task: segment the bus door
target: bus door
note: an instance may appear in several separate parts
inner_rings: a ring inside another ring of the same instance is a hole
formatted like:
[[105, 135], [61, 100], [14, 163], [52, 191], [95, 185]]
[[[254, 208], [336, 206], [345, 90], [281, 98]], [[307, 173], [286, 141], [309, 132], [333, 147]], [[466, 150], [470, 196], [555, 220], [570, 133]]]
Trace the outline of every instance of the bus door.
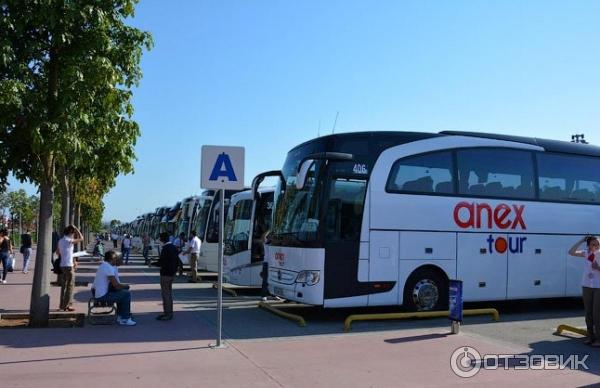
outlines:
[[264, 261], [264, 242], [266, 233], [271, 229], [272, 221], [272, 216], [274, 197], [274, 192], [263, 192], [260, 196], [254, 203], [253, 213], [251, 225], [252, 227], [252, 234], [250, 243], [251, 255], [251, 261], [252, 263]]
[[320, 279], [324, 282], [324, 299], [347, 297], [355, 294], [358, 281], [358, 274], [359, 252], [362, 221], [367, 182], [364, 178], [353, 178], [333, 177], [328, 180], [328, 198], [325, 211], [325, 226], [324, 231], [325, 262], [324, 273], [326, 279]]

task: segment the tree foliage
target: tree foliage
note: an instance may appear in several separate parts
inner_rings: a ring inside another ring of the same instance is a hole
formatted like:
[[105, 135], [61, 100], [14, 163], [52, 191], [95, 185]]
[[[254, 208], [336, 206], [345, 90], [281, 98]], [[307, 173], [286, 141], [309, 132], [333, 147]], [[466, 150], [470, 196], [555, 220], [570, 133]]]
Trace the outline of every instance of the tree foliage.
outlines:
[[11, 191], [7, 193], [7, 206], [11, 215], [12, 215], [13, 219], [18, 219], [25, 228], [31, 228], [34, 220], [36, 216], [39, 205], [39, 198], [36, 196], [28, 196], [25, 190], [21, 189], [16, 191]]
[[[40, 236], [36, 260], [44, 262], [49, 255], [53, 214], [54, 188], [57, 182], [56, 170], [78, 181], [96, 178], [103, 187], [110, 187], [118, 174], [131, 172], [135, 142], [140, 133], [137, 123], [133, 120], [132, 89], [141, 79], [140, 59], [144, 48], [149, 49], [152, 43], [150, 34], [125, 24], [126, 19], [134, 15], [135, 0], [0, 0], [0, 134], [0, 186], [5, 184], [7, 171], [11, 170], [18, 179], [31, 181], [40, 185]], [[32, 322], [40, 325], [38, 298], [46, 305], [45, 318], [47, 323], [47, 266], [36, 266], [32, 296]], [[90, 207], [89, 217], [97, 217], [98, 208]], [[110, 164], [110, 173], [105, 173]]]
[[43, 177], [38, 175], [45, 170], [41, 156], [51, 154], [54, 162], [69, 168], [75, 158], [92, 162], [92, 175], [106, 166], [106, 160], [110, 159], [115, 171], [128, 173], [132, 168], [131, 161], [134, 157], [134, 145], [139, 133], [138, 125], [132, 119], [131, 89], [142, 78], [139, 63], [143, 48], [150, 48], [151, 38], [149, 34], [125, 24], [124, 19], [133, 15], [135, 1], [127, 0], [98, 1], [40, 0], [2, 0], [0, 7], [0, 31], [4, 31], [0, 40], [0, 125], [5, 135], [3, 143], [13, 165], [9, 165], [19, 179], [39, 182]]

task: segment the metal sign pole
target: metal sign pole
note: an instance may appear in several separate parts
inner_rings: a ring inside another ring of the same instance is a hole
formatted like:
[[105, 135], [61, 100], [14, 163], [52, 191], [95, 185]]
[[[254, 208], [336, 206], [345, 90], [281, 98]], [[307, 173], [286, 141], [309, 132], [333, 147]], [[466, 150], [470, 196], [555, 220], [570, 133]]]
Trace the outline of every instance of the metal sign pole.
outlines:
[[223, 268], [223, 253], [224, 227], [225, 189], [220, 189], [220, 202], [219, 225], [219, 235], [218, 258], [218, 271], [217, 304], [217, 317], [218, 335], [216, 345], [217, 348], [223, 347], [222, 342], [222, 290]]
[[220, 146], [215, 146], [203, 145], [201, 153], [201, 187], [208, 189], [212, 189], [219, 190], [220, 196], [219, 231], [218, 258], [217, 311], [217, 336], [216, 345], [209, 345], [214, 348], [224, 348], [227, 346], [222, 343], [223, 278], [224, 229], [225, 217], [225, 190], [242, 190], [244, 187], [244, 160], [245, 151], [243, 147]]

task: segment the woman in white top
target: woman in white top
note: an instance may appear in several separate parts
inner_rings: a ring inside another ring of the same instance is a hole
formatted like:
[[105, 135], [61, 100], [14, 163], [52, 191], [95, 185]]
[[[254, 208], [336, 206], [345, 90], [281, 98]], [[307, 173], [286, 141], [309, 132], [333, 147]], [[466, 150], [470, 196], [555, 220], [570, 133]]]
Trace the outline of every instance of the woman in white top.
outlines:
[[[600, 347], [600, 257], [600, 239], [595, 236], [585, 236], [570, 248], [569, 254], [573, 256], [585, 258], [582, 285], [582, 289], [586, 323], [588, 335], [585, 342], [586, 344], [590, 344], [594, 347]], [[585, 242], [587, 246], [587, 250], [581, 250], [577, 249]]]

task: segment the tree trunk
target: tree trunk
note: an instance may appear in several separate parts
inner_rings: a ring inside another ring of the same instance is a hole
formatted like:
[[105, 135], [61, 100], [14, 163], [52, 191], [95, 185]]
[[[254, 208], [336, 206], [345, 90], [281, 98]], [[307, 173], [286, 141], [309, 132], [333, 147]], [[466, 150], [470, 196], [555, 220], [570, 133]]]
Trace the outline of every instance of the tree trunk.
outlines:
[[64, 229], [70, 224], [70, 201], [69, 182], [66, 168], [62, 168], [61, 171], [59, 179], [61, 188], [61, 234]]
[[[82, 233], [83, 235], [83, 230], [81, 226], [80, 219], [80, 215], [81, 205], [77, 203], [74, 207], [73, 215], [74, 215], [74, 223]], [[80, 251], [84, 250], [84, 242], [83, 242], [77, 244], [77, 248], [76, 246], [77, 251]], [[84, 236], [84, 240], [85, 242], [85, 234]]]
[[83, 234], [84, 238], [83, 245], [83, 249], [85, 249], [87, 247], [88, 243], [88, 239], [87, 226], [86, 224], [82, 222], [81, 226], [81, 230]]
[[79, 226], [75, 219], [75, 206], [76, 208], [75, 199], [75, 190], [74, 190], [72, 182], [69, 182], [69, 201], [70, 199], [69, 206], [69, 224], [75, 225]]
[[53, 180], [47, 176], [54, 177], [54, 164], [52, 155], [48, 155], [43, 160], [45, 172], [44, 177], [40, 185], [40, 197], [39, 220], [38, 228], [39, 230], [33, 284], [31, 293], [30, 310], [30, 327], [43, 327], [48, 325], [50, 300], [49, 291], [49, 274], [50, 270], [49, 259], [52, 258], [52, 236], [53, 216], [52, 211], [54, 195]]

